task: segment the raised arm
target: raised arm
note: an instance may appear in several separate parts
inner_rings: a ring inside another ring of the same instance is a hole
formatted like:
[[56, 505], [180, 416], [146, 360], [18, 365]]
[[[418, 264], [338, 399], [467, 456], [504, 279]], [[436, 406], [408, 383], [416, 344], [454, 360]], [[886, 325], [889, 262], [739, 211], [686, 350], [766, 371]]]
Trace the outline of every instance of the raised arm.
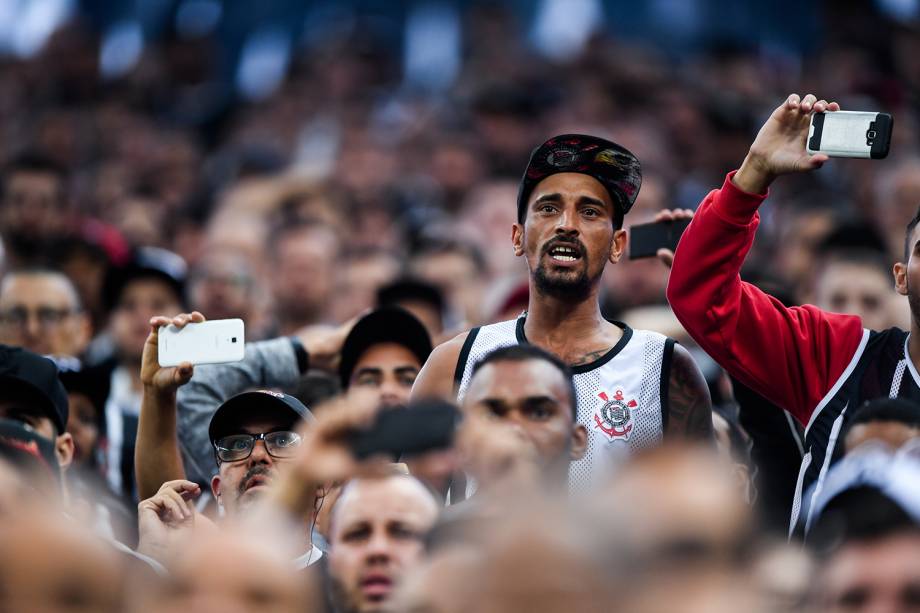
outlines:
[[234, 395], [255, 388], [288, 388], [296, 384], [301, 374], [309, 368], [332, 370], [336, 367], [344, 340], [357, 318], [337, 326], [315, 326], [302, 330], [295, 337], [285, 337], [246, 344], [246, 354], [244, 360], [235, 363], [199, 366], [193, 380], [178, 392], [179, 440], [189, 479], [204, 485], [208, 483], [216, 470], [212, 448], [207, 436], [209, 422], [219, 405]]
[[774, 298], [741, 281], [739, 271], [751, 246], [759, 220], [758, 210], [772, 181], [781, 174], [806, 171], [820, 167], [828, 158], [822, 154], [808, 156], [805, 146], [811, 112], [838, 111], [838, 104], [818, 101], [811, 94], [800, 100], [794, 93], [771, 115], [758, 134], [739, 171], [728, 175], [722, 188], [709, 194], [700, 206], [676, 251], [667, 291], [670, 306], [689, 334], [727, 371], [755, 391], [794, 414], [800, 421], [807, 422], [812, 411], [848, 366], [863, 338], [862, 322], [855, 316], [828, 314], [811, 305], [787, 308]]
[[150, 320], [151, 330], [146, 341], [142, 355], [141, 376], [143, 391], [135, 449], [135, 469], [139, 497], [143, 500], [154, 496], [164, 482], [185, 479], [185, 473], [177, 442], [176, 399], [178, 388], [188, 382], [193, 374], [193, 366], [187, 362], [175, 367], [160, 367], [158, 360], [158, 327], [172, 324], [180, 328], [191, 322], [202, 322], [204, 318], [201, 313], [181, 314], [175, 318], [155, 317]]

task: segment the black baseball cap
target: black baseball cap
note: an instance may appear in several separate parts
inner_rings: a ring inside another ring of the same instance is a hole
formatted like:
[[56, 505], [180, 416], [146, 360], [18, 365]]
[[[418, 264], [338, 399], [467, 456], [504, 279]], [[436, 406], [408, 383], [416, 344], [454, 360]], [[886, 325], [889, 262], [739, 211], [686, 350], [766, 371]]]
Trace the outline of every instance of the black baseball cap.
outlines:
[[378, 308], [359, 320], [346, 337], [342, 349], [339, 370], [340, 379], [343, 389], [347, 389], [354, 369], [359, 359], [371, 346], [384, 343], [394, 343], [404, 346], [418, 358], [420, 364], [424, 364], [432, 350], [431, 339], [423, 324], [405, 309], [390, 306]]
[[584, 174], [593, 177], [605, 187], [621, 215], [625, 215], [633, 205], [641, 187], [642, 175], [640, 162], [634, 154], [614, 142], [593, 136], [576, 134], [566, 134], [552, 137], [533, 151], [521, 182], [518, 198], [518, 222], [523, 223], [528, 199], [534, 187], [545, 178], [554, 174], [569, 172]]
[[313, 421], [314, 417], [307, 407], [294, 397], [285, 393], [269, 390], [256, 390], [235, 395], [223, 403], [212, 416], [208, 432], [212, 444], [224, 436], [239, 433], [239, 424], [246, 419], [254, 417], [278, 418], [283, 427], [296, 427], [301, 422]]
[[67, 393], [58, 376], [58, 369], [52, 360], [19, 347], [0, 345], [0, 399], [8, 395], [26, 399], [33, 406], [40, 409], [55, 425], [59, 434], [65, 431], [69, 415]]
[[103, 287], [103, 299], [105, 307], [110, 310], [117, 306], [123, 291], [128, 284], [136, 279], [151, 278], [162, 280], [174, 291], [180, 303], [185, 305], [185, 287], [188, 269], [185, 261], [181, 256], [165, 249], [153, 247], [141, 247], [136, 250], [125, 266], [109, 268]]

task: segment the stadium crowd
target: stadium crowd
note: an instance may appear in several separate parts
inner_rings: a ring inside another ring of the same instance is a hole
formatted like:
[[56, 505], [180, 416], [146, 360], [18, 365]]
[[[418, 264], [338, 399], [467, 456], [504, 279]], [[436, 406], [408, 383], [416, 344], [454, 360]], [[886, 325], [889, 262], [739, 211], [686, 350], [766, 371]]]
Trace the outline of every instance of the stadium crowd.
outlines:
[[[681, 56], [598, 30], [568, 57], [544, 55], [522, 35], [518, 15], [500, 3], [462, 3], [462, 62], [453, 80], [433, 90], [407, 80], [399, 51], [372, 20], [316, 34], [296, 48], [278, 86], [256, 98], [222, 91], [220, 40], [171, 30], [148, 43], [132, 68], [113, 78], [102, 69], [99, 32], [78, 16], [58, 28], [36, 55], [0, 57], [0, 609], [13, 611], [542, 612], [916, 611], [920, 609], [920, 174], [917, 53], [920, 27], [856, 2], [826, 16], [821, 43], [799, 56], [743, 44], [713, 45]], [[833, 159], [804, 150], [811, 115], [842, 110], [883, 110], [895, 116], [890, 155], [884, 161]], [[160, 364], [164, 325], [181, 336], [205, 321], [237, 318], [245, 323], [245, 358], [229, 362]], [[691, 220], [677, 249], [630, 260], [629, 228], [639, 224]]]

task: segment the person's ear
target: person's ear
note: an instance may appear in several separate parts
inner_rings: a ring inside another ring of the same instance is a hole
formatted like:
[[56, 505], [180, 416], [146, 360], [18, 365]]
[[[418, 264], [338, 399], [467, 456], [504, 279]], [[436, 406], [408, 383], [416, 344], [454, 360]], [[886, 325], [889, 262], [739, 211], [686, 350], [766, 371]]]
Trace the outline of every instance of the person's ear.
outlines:
[[216, 501], [219, 506], [222, 506], [221, 491], [221, 480], [219, 475], [214, 475], [211, 480], [211, 486], [212, 494]]
[[622, 257], [626, 250], [628, 242], [628, 236], [626, 230], [620, 229], [615, 231], [608, 259], [612, 263], [617, 263]]
[[74, 453], [74, 442], [71, 434], [66, 432], [56, 437], [55, 442], [55, 453], [59, 465], [62, 470], [66, 469], [72, 462]]
[[895, 288], [898, 293], [902, 295], [907, 295], [908, 288], [907, 273], [907, 264], [905, 263], [899, 262], [894, 264], [893, 269]]
[[514, 254], [519, 257], [524, 254], [524, 228], [522, 224], [516, 223], [512, 227], [512, 242]]
[[584, 458], [587, 448], [588, 436], [587, 429], [581, 424], [575, 424], [573, 427], [572, 446], [570, 454], [571, 461], [578, 461]]

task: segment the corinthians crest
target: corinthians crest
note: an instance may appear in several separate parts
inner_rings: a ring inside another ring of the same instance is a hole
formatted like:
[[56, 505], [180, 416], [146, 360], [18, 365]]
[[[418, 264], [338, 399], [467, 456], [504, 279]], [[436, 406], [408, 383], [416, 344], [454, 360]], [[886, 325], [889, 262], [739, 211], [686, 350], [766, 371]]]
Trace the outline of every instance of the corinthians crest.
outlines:
[[606, 392], [602, 392], [597, 395], [604, 403], [599, 412], [595, 413], [594, 418], [596, 425], [610, 440], [620, 440], [627, 441], [633, 429], [633, 411], [639, 407], [634, 398], [627, 401], [624, 397], [622, 390], [617, 390], [611, 399]]

